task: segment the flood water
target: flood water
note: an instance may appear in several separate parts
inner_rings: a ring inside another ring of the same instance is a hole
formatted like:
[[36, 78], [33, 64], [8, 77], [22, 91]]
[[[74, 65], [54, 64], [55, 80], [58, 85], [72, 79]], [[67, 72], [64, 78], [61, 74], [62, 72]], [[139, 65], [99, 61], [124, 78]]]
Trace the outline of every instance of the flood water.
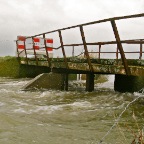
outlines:
[[[30, 79], [20, 79], [0, 78], [0, 144], [99, 144], [102, 138], [103, 140], [102, 144], [130, 144], [134, 138], [134, 134], [139, 135], [138, 130], [142, 130], [144, 126], [144, 98], [143, 100], [144, 93], [140, 93], [136, 92], [132, 94], [130, 93], [121, 93], [113, 91], [113, 81], [111, 80], [105, 83], [101, 84], [95, 84], [95, 92], [85, 92], [80, 82], [71, 82], [70, 86], [70, 91], [47, 90], [25, 91], [20, 90]], [[107, 135], [106, 134], [110, 129], [116, 121], [122, 112], [123, 111], [125, 112], [120, 117], [119, 121]], [[127, 107], [126, 111], [124, 111], [125, 108], [129, 103], [140, 96], [140, 98]]]

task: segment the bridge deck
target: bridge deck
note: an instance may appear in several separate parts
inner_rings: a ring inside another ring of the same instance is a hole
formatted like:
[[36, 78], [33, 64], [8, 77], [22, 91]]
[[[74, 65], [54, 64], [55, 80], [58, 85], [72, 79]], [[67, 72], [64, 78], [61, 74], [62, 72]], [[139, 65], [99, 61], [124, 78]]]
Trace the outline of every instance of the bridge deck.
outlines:
[[[69, 58], [67, 59], [68, 65], [68, 69], [65, 65], [64, 59], [60, 58], [52, 58], [51, 60], [51, 64], [50, 66], [46, 60], [47, 59], [39, 59], [38, 64], [38, 66], [44, 66], [48, 67], [57, 72], [63, 73], [61, 72], [74, 73], [89, 73], [91, 72], [89, 68], [89, 66], [86, 59], [78, 58]], [[123, 64], [121, 59], [116, 60], [114, 59], [91, 59], [91, 63], [93, 68], [93, 73], [104, 74], [126, 74], [125, 71]], [[138, 76], [144, 76], [144, 60], [133, 59], [129, 59], [127, 60], [131, 74], [129, 75]], [[29, 65], [37, 65], [35, 59], [29, 59], [28, 62]], [[24, 58], [21, 62], [23, 64], [27, 64], [27, 62]]]

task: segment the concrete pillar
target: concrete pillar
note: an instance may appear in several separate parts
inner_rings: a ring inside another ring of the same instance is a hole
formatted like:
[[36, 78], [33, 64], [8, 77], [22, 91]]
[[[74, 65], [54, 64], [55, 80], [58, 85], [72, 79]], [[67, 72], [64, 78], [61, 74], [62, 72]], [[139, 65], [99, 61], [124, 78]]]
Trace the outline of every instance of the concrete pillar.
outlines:
[[94, 90], [94, 74], [86, 74], [86, 91], [89, 91], [90, 92]]
[[144, 76], [132, 76], [120, 75], [116, 74], [115, 77], [114, 85], [114, 89], [115, 91], [124, 92], [137, 92], [141, 90], [143, 87], [144, 89]]
[[68, 91], [68, 74], [61, 74], [62, 76], [62, 81], [61, 90], [65, 90]]

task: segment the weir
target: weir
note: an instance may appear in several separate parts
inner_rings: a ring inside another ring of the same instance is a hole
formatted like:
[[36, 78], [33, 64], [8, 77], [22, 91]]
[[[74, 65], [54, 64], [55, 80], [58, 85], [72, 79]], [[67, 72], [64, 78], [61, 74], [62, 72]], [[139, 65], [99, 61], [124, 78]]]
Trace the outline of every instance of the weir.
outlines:
[[[129, 19], [135, 19], [144, 17], [144, 13], [140, 14], [132, 15], [110, 18], [91, 22], [60, 29], [55, 30], [32, 36], [26, 37], [27, 36], [20, 37], [16, 40], [17, 50], [17, 54], [19, 61], [21, 65], [37, 66], [41, 66], [50, 69], [50, 72], [60, 75], [61, 87], [62, 90], [68, 90], [68, 74], [86, 74], [86, 91], [94, 91], [94, 74], [115, 74], [114, 90], [122, 92], [127, 92], [125, 91], [132, 92], [137, 91], [144, 87], [143, 77], [144, 75], [144, 69], [143, 50], [144, 38], [134, 39], [121, 40], [118, 27], [116, 22]], [[101, 24], [102, 23], [110, 23], [115, 39], [114, 41], [87, 42], [86, 38], [85, 29], [83, 28], [93, 25]], [[72, 29], [77, 29], [79, 30], [82, 43], [64, 44], [63, 37], [63, 32]], [[53, 46], [54, 38], [45, 38], [50, 35], [55, 33], [59, 38], [59, 44], [58, 48]], [[126, 51], [123, 44], [129, 46], [133, 45], [137, 49], [136, 51], [132, 49], [130, 51]], [[51, 52], [59, 50], [60, 48], [61, 50], [62, 57], [52, 57], [55, 55]], [[74, 56], [74, 50], [80, 48], [78, 47], [82, 47], [84, 51]], [[67, 56], [66, 51], [72, 47], [72, 56]], [[110, 47], [105, 51], [103, 51], [103, 47], [108, 45], [114, 50], [110, 51]], [[108, 56], [107, 55], [111, 54], [114, 56], [111, 58], [103, 58], [102, 55]], [[31, 41], [31, 48], [27, 47], [28, 40]], [[131, 59], [127, 59], [127, 54], [131, 54]], [[94, 47], [93, 52], [89, 50], [92, 45]], [[133, 58], [136, 54], [138, 58]]]

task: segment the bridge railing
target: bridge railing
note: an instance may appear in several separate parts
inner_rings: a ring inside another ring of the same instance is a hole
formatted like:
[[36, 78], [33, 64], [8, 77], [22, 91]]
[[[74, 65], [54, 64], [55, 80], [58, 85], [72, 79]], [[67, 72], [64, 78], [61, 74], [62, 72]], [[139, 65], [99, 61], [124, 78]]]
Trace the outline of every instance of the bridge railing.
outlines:
[[[60, 46], [56, 48], [52, 47], [51, 48], [56, 50], [61, 49], [64, 60], [64, 62], [67, 69], [68, 67], [68, 61], [65, 50], [65, 47], [72, 47], [83, 46], [84, 50], [84, 55], [86, 59], [89, 66], [89, 69], [92, 73], [93, 69], [91, 61], [90, 54], [90, 53], [88, 50], [88, 46], [91, 45], [98, 45], [98, 52], [94, 52], [98, 54], [98, 58], [100, 59], [102, 53], [115, 53], [116, 55], [116, 59], [120, 58], [118, 56], [119, 53], [121, 55], [121, 59], [123, 63], [127, 76], [128, 74], [129, 76], [130, 72], [125, 54], [128, 53], [139, 53], [139, 59], [142, 59], [143, 49], [142, 51], [142, 46], [144, 43], [144, 39], [126, 40], [121, 40], [120, 37], [116, 23], [116, 21], [126, 19], [130, 19], [135, 18], [144, 17], [144, 13], [140, 14], [125, 16], [117, 17], [105, 19], [82, 24], [69, 27], [55, 30], [31, 36], [25, 38], [27, 39], [31, 38], [33, 41], [35, 37], [41, 37], [44, 39], [45, 39], [47, 34], [57, 33], [59, 37], [60, 45]], [[106, 22], [110, 22], [115, 38], [115, 41], [101, 42], [87, 43], [86, 40], [85, 36], [84, 27], [87, 26], [101, 23], [105, 23]], [[76, 44], [64, 44], [63, 40], [62, 31], [65, 31], [70, 29], [74, 29], [75, 28], [79, 28], [80, 33], [81, 37], [82, 43]], [[136, 44], [140, 45], [140, 47], [138, 51], [128, 52], [124, 51], [122, 44]], [[113, 45], [113, 44], [117, 45], [117, 48], [115, 52], [103, 52], [101, 50], [103, 45]], [[33, 47], [36, 64], [38, 65], [38, 59], [37, 54], [34, 47], [35, 45], [33, 42]], [[47, 50], [46, 52], [46, 56], [49, 67], [51, 64], [51, 59], [49, 56], [49, 54]], [[27, 64], [28, 64], [28, 60], [26, 48], [23, 50], [25, 51]], [[45, 43], [43, 48], [42, 46], [41, 49], [45, 49], [46, 51], [46, 45]], [[18, 39], [16, 42], [18, 46]], [[17, 51], [18, 53], [18, 58], [19, 56], [19, 51]], [[25, 42], [24, 43], [25, 45]]]

